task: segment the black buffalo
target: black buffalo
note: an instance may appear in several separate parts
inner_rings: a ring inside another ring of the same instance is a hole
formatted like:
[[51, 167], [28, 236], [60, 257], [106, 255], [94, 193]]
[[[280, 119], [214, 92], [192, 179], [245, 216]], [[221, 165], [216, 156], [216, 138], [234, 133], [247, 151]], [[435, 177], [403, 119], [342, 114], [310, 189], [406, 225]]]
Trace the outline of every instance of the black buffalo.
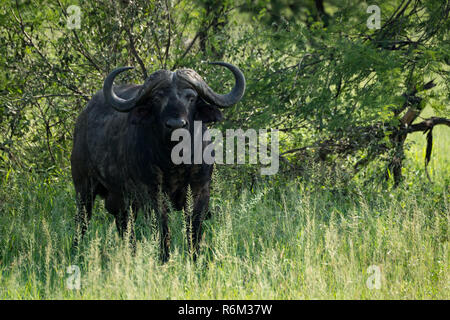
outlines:
[[[234, 74], [235, 84], [230, 93], [223, 95], [215, 93], [197, 73], [190, 69], [183, 69], [173, 72], [166, 70], [159, 70], [150, 75], [143, 85], [129, 85], [113, 86], [113, 81], [118, 74], [131, 68], [125, 67], [115, 69], [105, 79], [103, 89], [96, 93], [76, 121], [71, 159], [72, 175], [76, 192], [78, 211], [76, 218], [78, 231], [75, 237], [75, 246], [86, 230], [92, 213], [93, 203], [97, 195], [105, 199], [105, 206], [108, 212], [114, 215], [118, 231], [121, 237], [131, 224], [130, 239], [134, 245], [134, 232], [133, 219], [140, 209], [148, 213], [152, 208], [156, 213], [160, 231], [161, 258], [164, 262], [169, 258], [170, 236], [168, 225], [168, 198], [175, 210], [182, 210], [186, 205], [186, 196], [189, 185], [192, 191], [193, 209], [191, 214], [186, 214], [186, 222], [189, 248], [197, 252], [202, 233], [202, 224], [208, 212], [210, 193], [210, 184], [213, 166], [209, 164], [185, 164], [175, 165], [171, 160], [171, 150], [175, 142], [171, 141], [171, 133], [177, 128], [186, 128], [192, 133], [194, 120], [209, 123], [221, 120], [222, 114], [219, 108], [229, 107], [237, 103], [243, 96], [245, 89], [245, 79], [239, 68], [224, 62], [213, 63], [227, 68]], [[206, 140], [203, 144], [203, 149], [211, 142]], [[207, 129], [203, 123], [202, 132]]]

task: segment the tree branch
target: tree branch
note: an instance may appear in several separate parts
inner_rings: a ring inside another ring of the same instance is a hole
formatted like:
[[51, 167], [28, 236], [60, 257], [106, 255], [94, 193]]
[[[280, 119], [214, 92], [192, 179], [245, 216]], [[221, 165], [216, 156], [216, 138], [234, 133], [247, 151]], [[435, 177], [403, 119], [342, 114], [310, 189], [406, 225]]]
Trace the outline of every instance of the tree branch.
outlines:
[[433, 128], [434, 126], [439, 125], [445, 125], [449, 127], [450, 127], [450, 119], [438, 117], [431, 117], [419, 123], [408, 126], [405, 130], [407, 133], [418, 132], [425, 132]]

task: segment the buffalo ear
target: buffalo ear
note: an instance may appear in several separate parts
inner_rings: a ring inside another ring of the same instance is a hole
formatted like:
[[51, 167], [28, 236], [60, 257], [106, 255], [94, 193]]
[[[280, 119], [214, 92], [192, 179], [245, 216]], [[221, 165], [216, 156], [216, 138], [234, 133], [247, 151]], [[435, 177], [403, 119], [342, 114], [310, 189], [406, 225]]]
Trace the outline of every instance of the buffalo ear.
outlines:
[[147, 107], [136, 107], [130, 111], [129, 120], [131, 124], [140, 124], [144, 121], [150, 118], [150, 109]]
[[198, 98], [196, 106], [196, 113], [194, 119], [194, 120], [198, 120], [203, 122], [206, 123], [210, 123], [220, 121], [223, 119], [223, 115], [216, 105], [210, 104], [209, 104], [202, 99], [203, 98]]

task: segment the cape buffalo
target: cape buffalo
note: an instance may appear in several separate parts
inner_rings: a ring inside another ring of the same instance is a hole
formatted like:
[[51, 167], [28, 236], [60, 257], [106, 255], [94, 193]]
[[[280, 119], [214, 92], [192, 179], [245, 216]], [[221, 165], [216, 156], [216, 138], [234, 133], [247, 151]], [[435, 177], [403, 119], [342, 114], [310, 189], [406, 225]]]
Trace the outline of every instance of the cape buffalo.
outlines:
[[[183, 69], [173, 72], [166, 70], [159, 70], [150, 75], [143, 85], [127, 85], [113, 86], [114, 79], [120, 73], [132, 67], [117, 68], [106, 77], [102, 90], [96, 93], [82, 112], [76, 122], [71, 160], [72, 175], [77, 198], [78, 212], [76, 216], [77, 232], [74, 243], [76, 245], [87, 229], [92, 212], [93, 203], [97, 195], [105, 199], [105, 206], [108, 212], [114, 215], [118, 232], [122, 237], [130, 222], [130, 240], [135, 243], [133, 219], [140, 208], [146, 212], [153, 208], [157, 215], [160, 233], [161, 258], [164, 263], [169, 257], [170, 235], [168, 227], [167, 201], [161, 200], [161, 196], [170, 200], [175, 210], [182, 210], [186, 205], [186, 195], [189, 185], [192, 191], [193, 207], [192, 214], [185, 214], [189, 247], [197, 251], [202, 232], [202, 223], [207, 215], [210, 195], [210, 184], [213, 167], [210, 163], [174, 165], [171, 160], [171, 150], [175, 143], [171, 139], [171, 133], [177, 128], [187, 128], [192, 134], [193, 120], [208, 123], [222, 120], [222, 112], [218, 109], [235, 105], [242, 97], [245, 90], [245, 79], [243, 74], [237, 67], [225, 62], [212, 62], [231, 70], [235, 79], [235, 85], [230, 93], [222, 95], [214, 92], [196, 72], [190, 69]], [[203, 149], [211, 142], [206, 140], [203, 144]], [[203, 123], [202, 134], [207, 129]]]

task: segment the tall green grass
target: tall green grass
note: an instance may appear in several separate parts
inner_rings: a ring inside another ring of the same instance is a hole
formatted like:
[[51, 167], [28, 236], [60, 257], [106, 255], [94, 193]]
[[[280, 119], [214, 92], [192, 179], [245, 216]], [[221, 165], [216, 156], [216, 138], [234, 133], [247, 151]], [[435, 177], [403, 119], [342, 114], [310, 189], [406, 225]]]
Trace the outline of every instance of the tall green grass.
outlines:
[[[309, 182], [292, 180], [284, 183], [268, 182], [258, 184], [251, 190], [237, 190], [228, 183], [219, 169], [214, 178], [211, 206], [215, 216], [207, 222], [199, 259], [195, 264], [187, 252], [182, 212], [171, 212], [172, 254], [169, 262], [161, 266], [158, 260], [158, 238], [154, 222], [140, 215], [137, 220], [137, 252], [132, 256], [126, 241], [119, 239], [113, 219], [98, 200], [87, 235], [77, 251], [71, 250], [74, 227], [75, 204], [72, 184], [66, 172], [57, 178], [45, 179], [40, 175], [11, 173], [1, 181], [0, 204], [0, 299], [450, 299], [449, 225], [450, 211], [448, 134], [436, 130], [433, 158], [429, 167], [433, 184], [425, 178], [423, 166], [423, 143], [418, 135], [408, 142], [416, 143], [408, 154], [405, 170], [406, 182], [396, 189], [367, 186], [359, 184], [338, 190], [315, 185]], [[79, 266], [81, 285], [79, 290], [67, 287], [71, 274], [67, 268], [72, 265]], [[368, 286], [374, 275], [372, 265], [380, 271], [380, 289]]]

